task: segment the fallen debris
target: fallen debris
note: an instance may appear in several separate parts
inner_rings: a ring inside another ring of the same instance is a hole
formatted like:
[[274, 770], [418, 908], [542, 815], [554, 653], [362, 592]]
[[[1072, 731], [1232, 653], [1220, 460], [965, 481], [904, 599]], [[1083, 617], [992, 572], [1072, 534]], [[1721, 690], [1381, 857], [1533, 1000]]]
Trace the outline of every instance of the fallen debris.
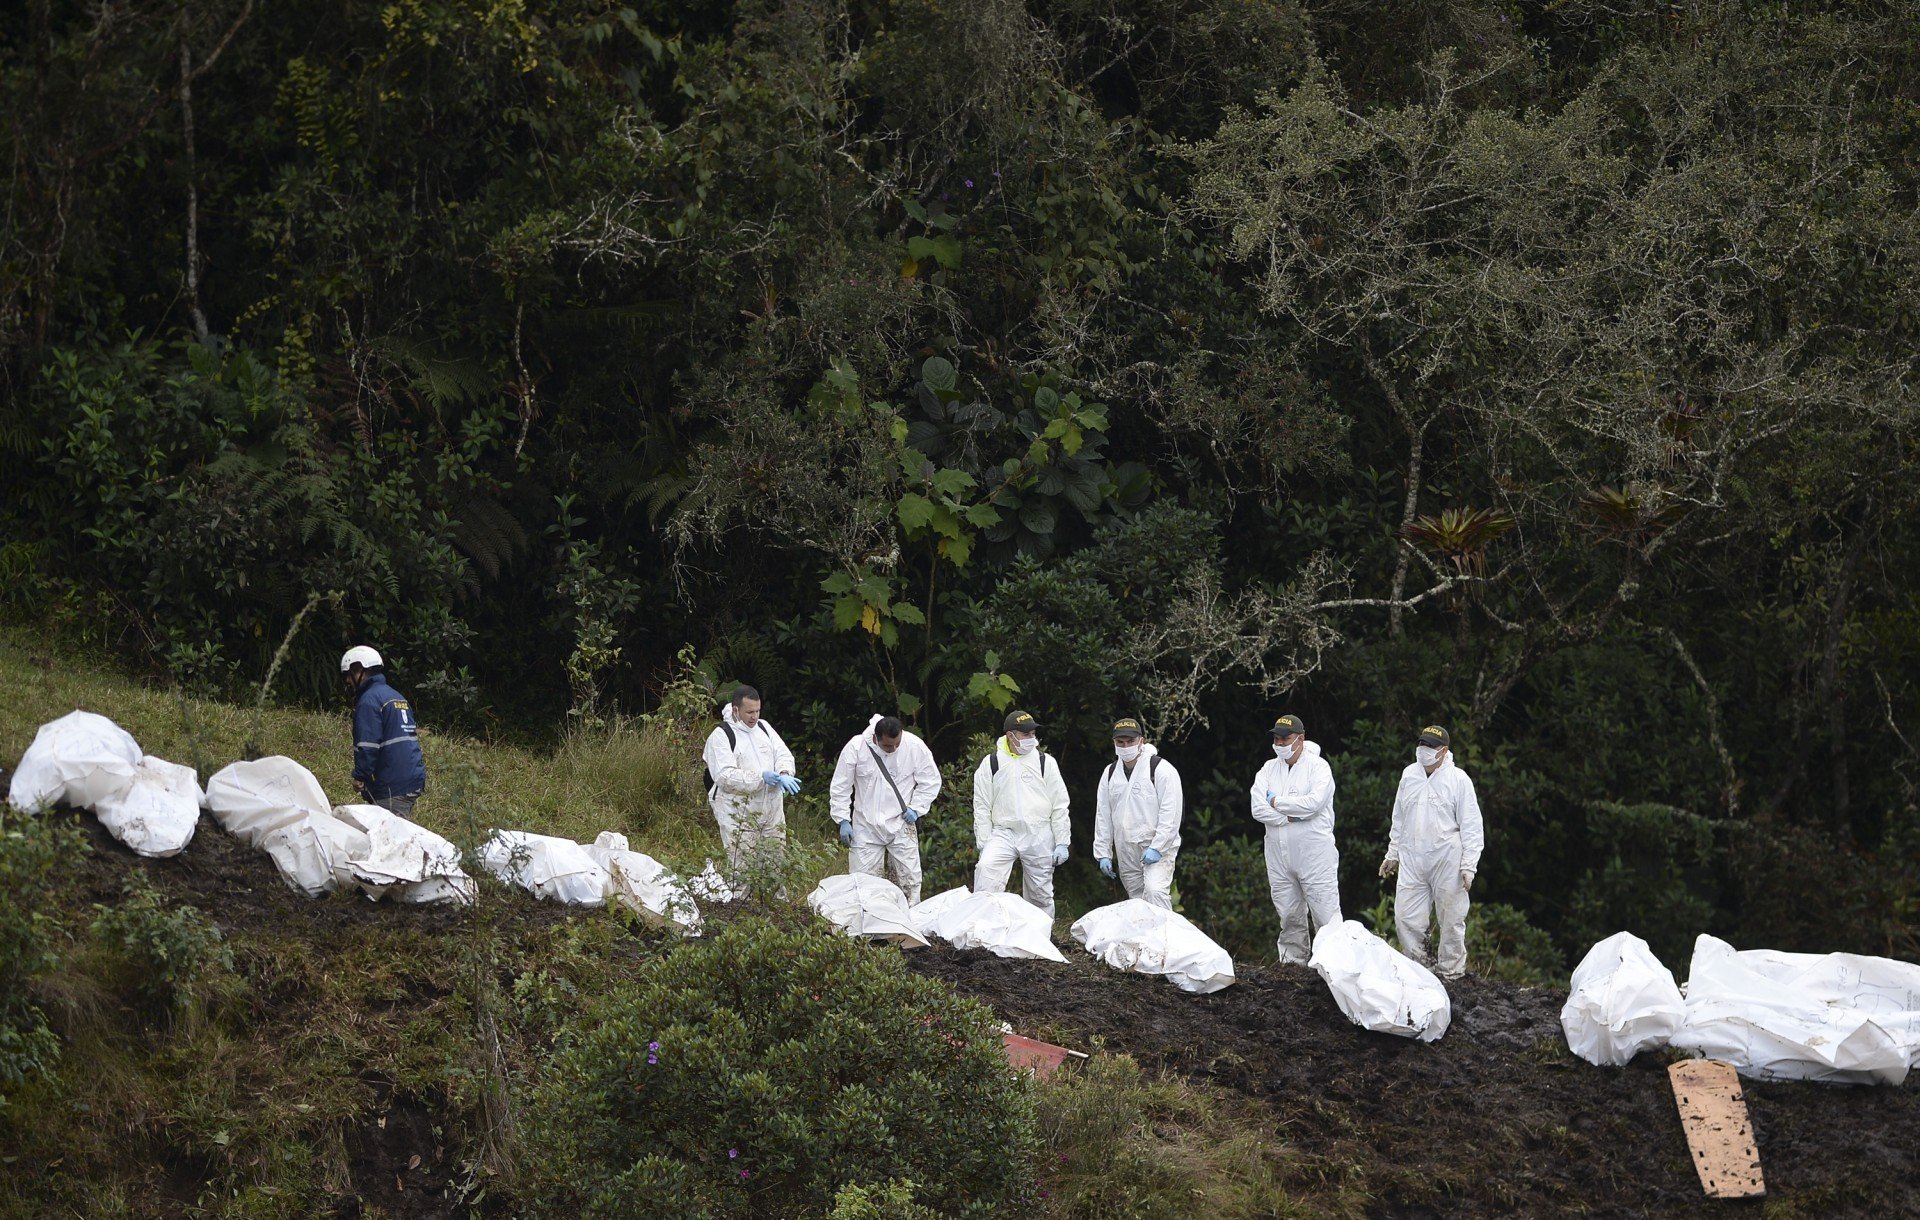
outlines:
[[1751, 1198], [1766, 1194], [1757, 1148], [1741, 1084], [1732, 1065], [1714, 1060], [1690, 1060], [1670, 1064], [1669, 1076], [1684, 1131], [1704, 1193], [1711, 1198]]

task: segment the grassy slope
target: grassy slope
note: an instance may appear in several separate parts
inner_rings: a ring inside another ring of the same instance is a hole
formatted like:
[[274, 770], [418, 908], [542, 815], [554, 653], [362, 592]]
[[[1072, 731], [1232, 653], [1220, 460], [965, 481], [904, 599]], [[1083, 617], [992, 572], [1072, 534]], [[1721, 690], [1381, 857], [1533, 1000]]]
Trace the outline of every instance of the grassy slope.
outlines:
[[[0, 1116], [0, 1216], [515, 1215], [516, 1120], [557, 1025], [668, 947], [615, 912], [564, 911], [488, 883], [473, 912], [377, 905], [343, 894], [310, 903], [275, 882], [269, 863], [206, 823], [186, 853], [171, 861], [140, 861], [111, 842], [90, 818], [68, 819], [93, 841], [59, 892], [63, 961], [35, 987], [64, 1045], [58, 1078], [16, 1092]], [[1183, 1214], [1202, 1196], [1216, 1215], [1276, 1215], [1303, 1207], [1279, 1173], [1281, 1150], [1258, 1107], [1172, 1078], [1143, 1078], [1126, 1056], [1098, 1056], [1096, 1070], [1041, 1089], [1049, 1215]], [[570, 742], [549, 755], [441, 733], [427, 738], [434, 787], [418, 818], [459, 840], [493, 824], [589, 839], [604, 828], [628, 832], [635, 846], [683, 868], [719, 851], [702, 801], [687, 791], [683, 752], [693, 744], [629, 732]], [[348, 793], [348, 714], [248, 708], [180, 697], [0, 632], [0, 762], [18, 758], [39, 724], [78, 707], [111, 716], [153, 753], [209, 771], [255, 748], [301, 760], [337, 799]], [[170, 1012], [143, 1010], [129, 962], [88, 932], [94, 906], [122, 906], [129, 882], [157, 895], [168, 911], [194, 905], [220, 927], [232, 964], [199, 970]], [[834, 860], [815, 791], [792, 819], [817, 873]], [[1358, 1201], [1349, 1174], [1335, 1191], [1307, 1190], [1307, 1214], [1355, 1213]]]
[[[468, 793], [493, 824], [590, 841], [601, 830], [618, 829], [634, 837], [634, 846], [674, 863], [698, 863], [721, 848], [698, 794], [677, 790], [674, 762], [663, 755], [664, 743], [629, 733], [567, 743], [551, 755], [423, 728], [431, 789], [416, 811], [417, 820], [449, 836], [459, 830], [459, 795]], [[335, 801], [351, 800], [351, 714], [345, 703], [333, 714], [274, 707], [261, 710], [180, 696], [66, 657], [48, 654], [17, 633], [0, 636], [0, 747], [0, 759], [18, 759], [41, 724], [78, 707], [106, 715], [134, 735], [146, 752], [199, 768], [203, 784], [212, 771], [246, 755], [250, 741], [259, 754], [285, 754], [312, 770]], [[803, 841], [819, 840], [803, 823], [794, 828]]]

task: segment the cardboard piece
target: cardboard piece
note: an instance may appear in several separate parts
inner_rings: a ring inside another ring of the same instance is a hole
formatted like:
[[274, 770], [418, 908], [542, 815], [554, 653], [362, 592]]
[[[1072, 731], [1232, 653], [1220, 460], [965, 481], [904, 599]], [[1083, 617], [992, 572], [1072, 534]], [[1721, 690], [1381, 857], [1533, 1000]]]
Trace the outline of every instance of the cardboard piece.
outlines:
[[1669, 1075], [1689, 1147], [1705, 1194], [1711, 1198], [1744, 1198], [1764, 1196], [1765, 1187], [1758, 1154], [1740, 1080], [1732, 1065], [1714, 1060], [1686, 1060], [1670, 1064]]

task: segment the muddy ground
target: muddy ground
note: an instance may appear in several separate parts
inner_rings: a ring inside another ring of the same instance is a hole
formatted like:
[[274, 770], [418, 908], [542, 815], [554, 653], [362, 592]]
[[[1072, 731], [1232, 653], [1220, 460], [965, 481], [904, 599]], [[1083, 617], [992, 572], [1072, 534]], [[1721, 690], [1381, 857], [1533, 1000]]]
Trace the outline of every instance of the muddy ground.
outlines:
[[[1452, 986], [1453, 1026], [1432, 1045], [1361, 1030], [1341, 1015], [1324, 983], [1307, 967], [1270, 966], [1211, 996], [1187, 995], [1161, 979], [1120, 974], [1065, 945], [1067, 965], [936, 948], [908, 954], [910, 966], [991, 1004], [1018, 1031], [1086, 1050], [1097, 1042], [1153, 1066], [1270, 1104], [1276, 1133], [1338, 1175], [1345, 1165], [1366, 1164], [1377, 1215], [1398, 1217], [1547, 1215], [1646, 1216], [1760, 1214], [1754, 1203], [1704, 1201], [1682, 1132], [1662, 1057], [1645, 1053], [1624, 1070], [1594, 1068], [1567, 1052], [1557, 1017], [1564, 993], [1468, 979]], [[1920, 1216], [1920, 1087], [1897, 1088], [1751, 1083], [1746, 1092], [1771, 1201], [1790, 1203], [1796, 1215]]]
[[[1665, 1216], [1761, 1214], [1754, 1203], [1707, 1203], [1692, 1168], [1661, 1056], [1645, 1055], [1624, 1070], [1593, 1068], [1567, 1053], [1557, 1020], [1563, 994], [1469, 979], [1452, 987], [1453, 1025], [1440, 1043], [1428, 1044], [1358, 1030], [1339, 1012], [1324, 984], [1307, 968], [1270, 966], [1211, 996], [1187, 995], [1160, 979], [1117, 973], [1066, 944], [1067, 965], [935, 947], [906, 954], [910, 968], [987, 1002], [1018, 1031], [1086, 1050], [1098, 1046], [1130, 1054], [1145, 1066], [1211, 1084], [1271, 1108], [1274, 1133], [1330, 1184], [1360, 1174], [1372, 1198], [1367, 1210], [1379, 1216]], [[1920, 1086], [1845, 1088], [1806, 1084], [1749, 1084], [1747, 1094], [1771, 1201], [1800, 1216], [1920, 1216]], [[300, 931], [321, 938], [356, 926], [402, 924], [422, 937], [458, 937], [467, 917], [455, 909], [377, 904], [339, 894], [314, 902], [289, 891], [266, 858], [204, 821], [189, 851], [171, 860], [140, 860], [82, 815], [93, 849], [80, 870], [83, 901], [112, 903], [130, 872], [145, 872], [169, 898], [208, 911], [227, 933]], [[469, 1214], [442, 1190], [453, 1156], [437, 1098], [394, 1096], [385, 1081], [368, 1079], [369, 1111], [345, 1136], [352, 1183], [336, 1214], [433, 1217]], [[528, 929], [566, 920], [567, 909], [512, 895], [495, 917]]]

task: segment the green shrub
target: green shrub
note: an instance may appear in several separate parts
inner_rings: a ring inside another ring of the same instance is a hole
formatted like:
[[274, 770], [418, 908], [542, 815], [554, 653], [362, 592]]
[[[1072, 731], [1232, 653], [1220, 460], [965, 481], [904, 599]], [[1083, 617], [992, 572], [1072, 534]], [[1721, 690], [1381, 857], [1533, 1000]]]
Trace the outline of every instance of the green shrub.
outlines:
[[1271, 961], [1279, 928], [1267, 880], [1263, 838], [1234, 838], [1218, 840], [1192, 850], [1183, 848], [1176, 863], [1181, 912], [1237, 959]]
[[120, 962], [124, 990], [144, 1016], [169, 1019], [191, 1005], [198, 985], [215, 972], [231, 972], [234, 961], [218, 927], [193, 906], [168, 907], [160, 893], [142, 876], [125, 881], [122, 901], [118, 906], [94, 905], [93, 937]]
[[682, 945], [564, 1034], [533, 1108], [534, 1192], [554, 1214], [768, 1216], [864, 1214], [859, 1208], [910, 1203], [949, 1214], [992, 1216], [1027, 1206], [1034, 1136], [1031, 1089], [1008, 1070], [992, 1012], [904, 969], [900, 957], [812, 927], [793, 930], [745, 919], [711, 939]]
[[1474, 903], [1470, 908], [1467, 928], [1468, 968], [1485, 978], [1533, 986], [1557, 986], [1566, 984], [1569, 974], [1563, 955], [1546, 932], [1530, 924], [1522, 910], [1498, 903]]
[[0, 893], [6, 896], [0, 903], [0, 1107], [11, 1088], [50, 1074], [58, 1061], [59, 1042], [33, 998], [33, 979], [55, 968], [60, 927], [54, 913], [60, 908], [53, 899], [72, 861], [88, 848], [84, 838], [71, 823], [16, 813], [0, 803]]
[[[1548, 933], [1532, 925], [1520, 909], [1500, 903], [1471, 903], [1466, 930], [1468, 969], [1479, 977], [1531, 986], [1565, 985], [1569, 974], [1562, 954]], [[1394, 894], [1388, 893], [1373, 907], [1356, 914], [1374, 933], [1398, 949]], [[1439, 932], [1437, 919], [1430, 919], [1427, 947], [1429, 965], [1436, 951]]]

